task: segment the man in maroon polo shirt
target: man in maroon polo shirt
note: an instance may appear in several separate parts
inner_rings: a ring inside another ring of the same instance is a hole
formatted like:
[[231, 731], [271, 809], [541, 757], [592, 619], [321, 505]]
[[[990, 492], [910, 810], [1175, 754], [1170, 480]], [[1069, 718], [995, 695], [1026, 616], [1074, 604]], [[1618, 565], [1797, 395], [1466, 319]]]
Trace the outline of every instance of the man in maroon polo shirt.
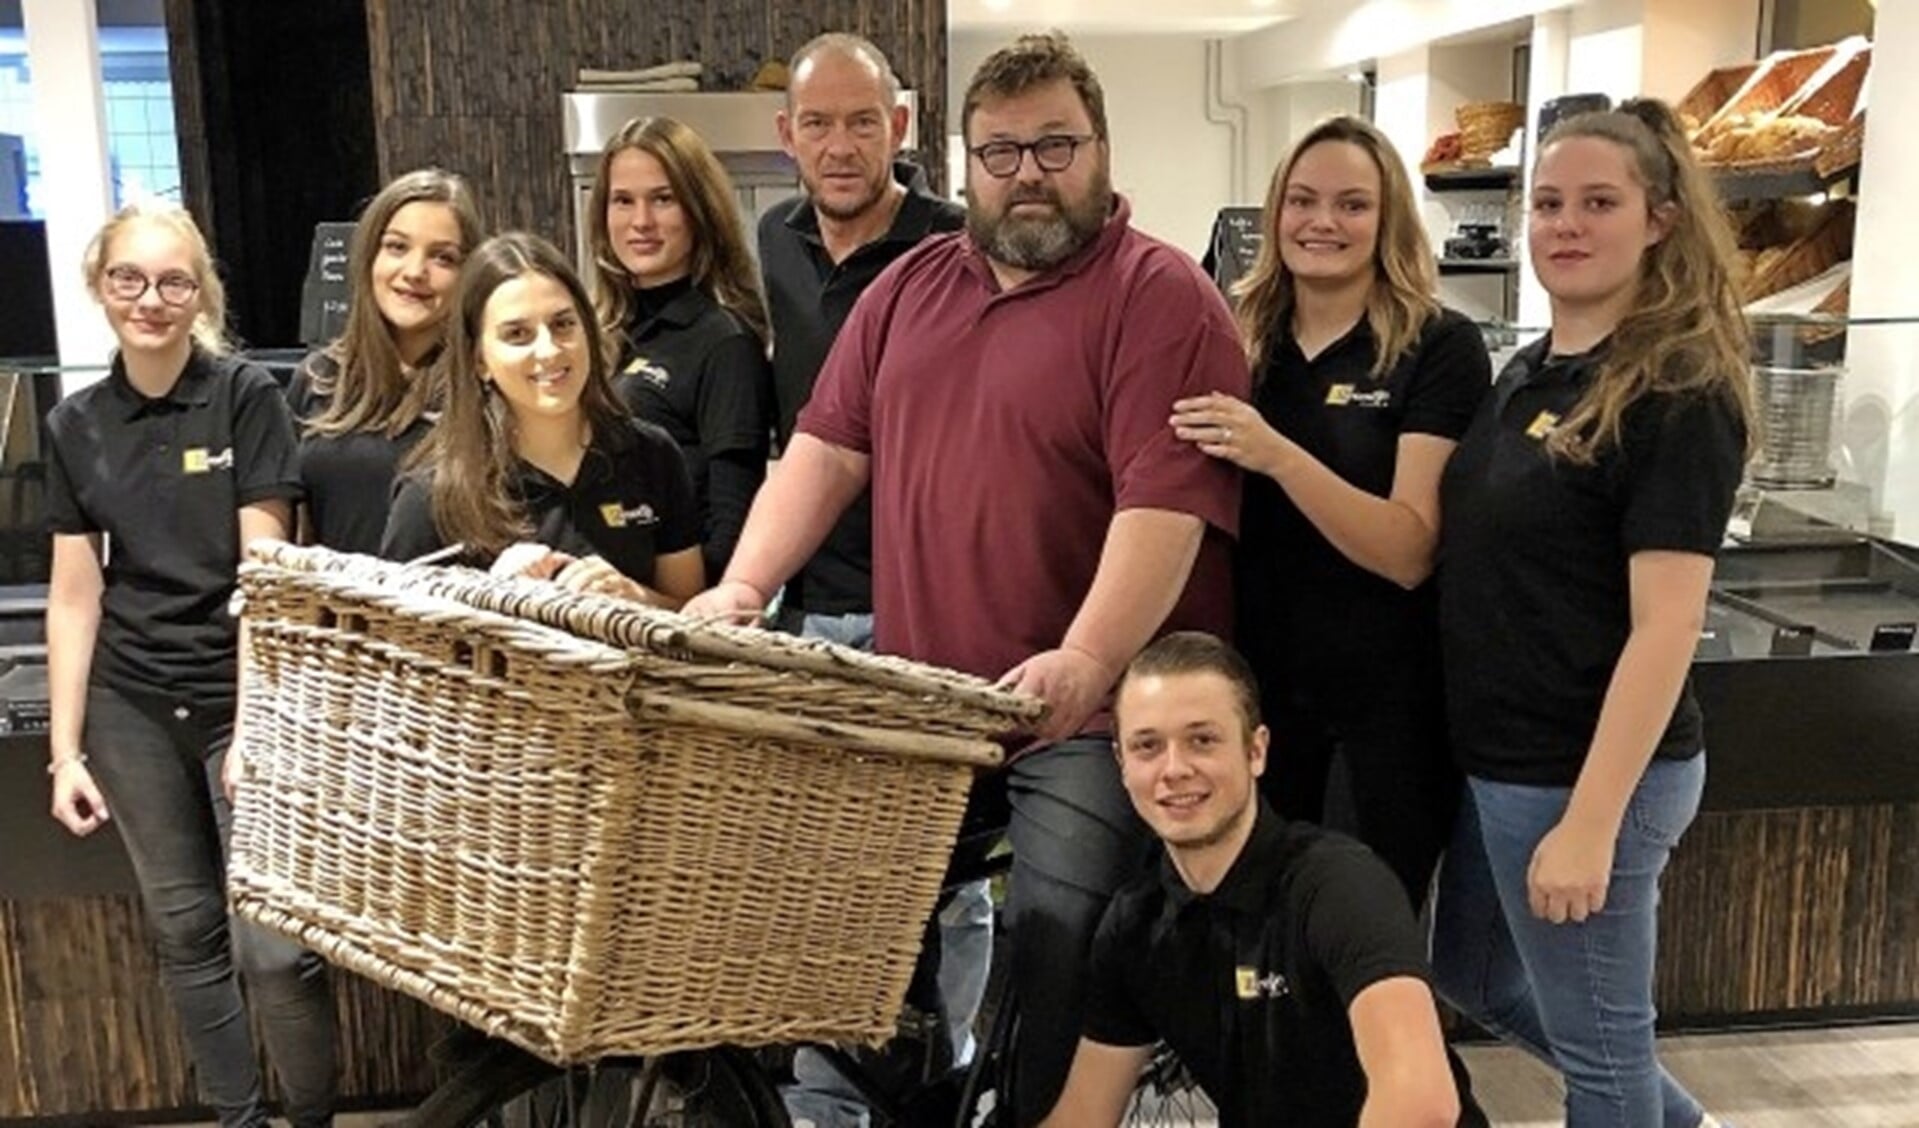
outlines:
[[1107, 126], [1099, 81], [1062, 35], [1025, 36], [982, 62], [965, 96], [961, 122], [969, 147], [967, 232], [930, 238], [882, 274], [863, 295], [837, 339], [787, 452], [759, 495], [723, 582], [688, 605], [689, 613], [757, 611], [814, 550], [843, 508], [870, 482], [874, 507], [875, 648], [991, 677], [1048, 702], [1043, 748], [1019, 758], [997, 778], [1011, 798], [1015, 863], [1007, 912], [1022, 1017], [1017, 1121], [1035, 1124], [1057, 1099], [1081, 1026], [1086, 951], [1110, 893], [1138, 868], [1150, 840], [1121, 787], [1111, 754], [1110, 690], [1127, 661], [1157, 634], [1181, 628], [1224, 633], [1231, 621], [1228, 539], [1236, 530], [1240, 485], [1235, 472], [1176, 439], [1168, 423], [1173, 400], [1217, 390], [1244, 396], [1249, 373], [1229, 310], [1188, 256], [1129, 227], [1129, 206], [1110, 189]]

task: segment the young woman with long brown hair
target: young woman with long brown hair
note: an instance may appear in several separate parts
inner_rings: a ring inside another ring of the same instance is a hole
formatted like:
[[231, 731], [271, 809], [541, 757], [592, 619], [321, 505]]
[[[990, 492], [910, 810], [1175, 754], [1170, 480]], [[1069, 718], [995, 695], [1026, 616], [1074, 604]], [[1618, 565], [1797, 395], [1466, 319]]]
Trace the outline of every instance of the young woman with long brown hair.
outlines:
[[462, 263], [485, 234], [471, 190], [461, 177], [436, 169], [419, 169], [396, 178], [372, 199], [359, 218], [348, 252], [349, 308], [343, 335], [302, 360], [287, 394], [302, 428], [300, 459], [304, 491], [300, 522], [303, 539], [338, 550], [365, 553], [377, 552], [399, 463], [426, 432], [443, 396], [444, 375], [436, 368]]
[[1444, 474], [1441, 615], [1451, 735], [1468, 783], [1436, 899], [1434, 964], [1439, 990], [1476, 1020], [1564, 1073], [1568, 1124], [1693, 1127], [1713, 1121], [1656, 1060], [1653, 994], [1659, 874], [1698, 809], [1705, 773], [1700, 712], [1688, 679], [1713, 570], [1754, 430], [1746, 329], [1733, 276], [1734, 242], [1720, 206], [1669, 106], [1637, 99], [1612, 112], [1582, 115], [1557, 125], [1540, 150], [1531, 191], [1527, 249], [1551, 303], [1551, 332], [1510, 361]]
[[445, 411], [419, 448], [395, 498], [382, 543], [382, 555], [405, 561], [456, 545], [463, 560], [506, 572], [548, 577], [573, 590], [595, 591], [673, 608], [704, 587], [697, 510], [683, 459], [673, 441], [658, 428], [630, 417], [615, 397], [607, 374], [606, 349], [585, 290], [566, 259], [546, 241], [521, 232], [489, 238], [469, 258], [457, 295], [448, 341]]
[[718, 580], [736, 544], [754, 493], [764, 478], [773, 421], [772, 378], [767, 356], [767, 317], [756, 266], [751, 257], [729, 177], [698, 133], [672, 118], [656, 117], [631, 120], [606, 144], [586, 214], [594, 262], [593, 289], [600, 323], [619, 343], [615, 389], [634, 414], [661, 427], [679, 443], [687, 461], [701, 509], [702, 539], [709, 580]]
[[[1236, 573], [1237, 641], [1258, 674], [1275, 753], [1262, 785], [1282, 815], [1346, 829], [1377, 851], [1399, 877], [1417, 913], [1450, 830], [1458, 783], [1445, 742], [1435, 593], [1430, 579], [1440, 526], [1439, 475], [1492, 380], [1486, 350], [1475, 325], [1435, 301], [1435, 264], [1400, 157], [1376, 127], [1353, 117], [1336, 117], [1308, 131], [1274, 172], [1262, 217], [1263, 243], [1253, 269], [1238, 289], [1238, 318], [1255, 370], [1251, 403], [1217, 395], [1179, 402], [1174, 419], [1178, 436], [1247, 470]], [[1350, 785], [1350, 817], [1326, 800], [1336, 759]]]

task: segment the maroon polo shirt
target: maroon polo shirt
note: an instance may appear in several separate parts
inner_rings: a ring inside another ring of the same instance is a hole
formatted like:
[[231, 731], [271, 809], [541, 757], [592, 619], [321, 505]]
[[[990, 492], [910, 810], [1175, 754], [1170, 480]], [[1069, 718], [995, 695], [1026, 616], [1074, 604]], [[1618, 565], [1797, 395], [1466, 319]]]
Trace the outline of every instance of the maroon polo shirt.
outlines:
[[876, 648], [992, 678], [1061, 642], [1091, 584], [1111, 519], [1123, 509], [1164, 509], [1197, 515], [1209, 526], [1191, 580], [1164, 630], [1203, 629], [1226, 637], [1232, 620], [1229, 539], [1238, 529], [1240, 473], [1176, 438], [1168, 421], [1174, 400], [1216, 390], [1246, 398], [1250, 373], [1229, 311], [1219, 293], [1185, 254], [1130, 227], [1124, 199], [1097, 239], [1068, 261], [1013, 290], [1002, 292], [983, 256], [964, 232], [931, 238], [883, 273], [859, 300], [826, 362], [796, 429], [872, 457]]

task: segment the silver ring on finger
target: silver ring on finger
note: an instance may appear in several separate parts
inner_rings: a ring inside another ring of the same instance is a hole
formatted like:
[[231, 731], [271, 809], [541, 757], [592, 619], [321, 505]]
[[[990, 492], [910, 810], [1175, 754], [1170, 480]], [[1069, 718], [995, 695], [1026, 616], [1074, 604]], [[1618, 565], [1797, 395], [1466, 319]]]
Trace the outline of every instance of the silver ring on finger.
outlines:
[[1220, 438], [1221, 442], [1230, 442], [1232, 438], [1232, 429], [1228, 426], [1222, 426], [1220, 429]]

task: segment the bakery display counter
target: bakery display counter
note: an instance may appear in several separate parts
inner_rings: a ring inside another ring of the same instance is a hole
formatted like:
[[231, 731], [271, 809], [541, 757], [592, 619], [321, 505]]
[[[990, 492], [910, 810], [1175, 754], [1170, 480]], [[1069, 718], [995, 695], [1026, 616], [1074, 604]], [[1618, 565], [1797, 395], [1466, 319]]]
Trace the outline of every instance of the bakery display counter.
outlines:
[[1702, 812], [1673, 858], [1664, 889], [1658, 995], [1664, 1024], [1671, 1027], [1806, 1023], [1869, 1017], [1919, 1017], [1919, 653], [1912, 649], [1914, 624], [1919, 621], [1919, 553], [1902, 546], [1861, 538], [1844, 544], [1729, 547], [1720, 558], [1692, 677], [1706, 717], [1708, 780]]

